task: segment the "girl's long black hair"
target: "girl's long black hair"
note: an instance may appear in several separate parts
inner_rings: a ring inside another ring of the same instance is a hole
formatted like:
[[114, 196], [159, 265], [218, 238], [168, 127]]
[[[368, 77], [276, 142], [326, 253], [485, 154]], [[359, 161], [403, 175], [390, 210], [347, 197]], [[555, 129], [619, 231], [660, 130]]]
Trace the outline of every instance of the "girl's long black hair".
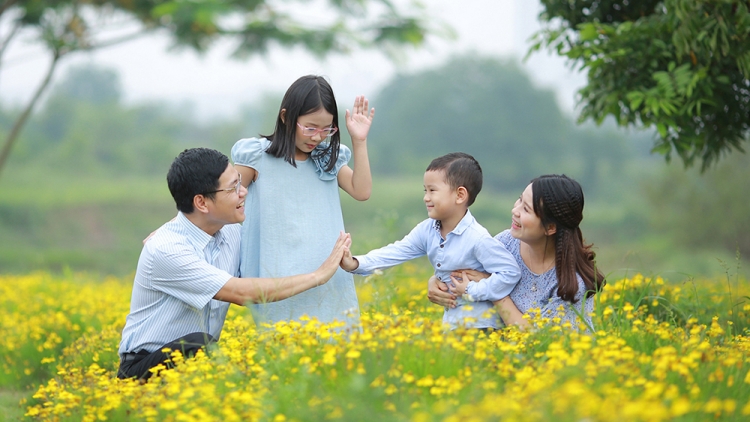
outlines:
[[599, 291], [604, 285], [606, 281], [602, 273], [595, 266], [595, 253], [591, 248], [592, 244], [585, 244], [579, 225], [583, 217], [582, 213], [584, 204], [583, 190], [578, 182], [564, 175], [545, 175], [532, 180], [532, 200], [535, 214], [541, 219], [541, 224], [545, 227], [552, 223], [557, 227], [554, 235], [556, 256], [556, 273], [558, 281], [558, 296], [567, 301], [574, 302], [578, 289], [577, 272], [583, 280], [587, 291], [584, 297], [592, 295]]
[[[331, 86], [322, 76], [308, 75], [298, 79], [289, 87], [284, 96], [277, 115], [277, 119], [274, 131], [271, 135], [260, 135], [270, 140], [271, 144], [266, 152], [278, 158], [283, 157], [285, 161], [296, 167], [295, 161], [297, 121], [300, 116], [315, 112], [322, 108], [333, 115], [333, 127], [338, 127], [338, 111], [336, 101]], [[326, 171], [331, 171], [334, 167], [338, 158], [340, 142], [340, 131], [338, 131], [328, 139], [328, 147], [318, 154], [331, 157], [327, 163]], [[281, 118], [281, 109], [286, 109], [284, 122]]]

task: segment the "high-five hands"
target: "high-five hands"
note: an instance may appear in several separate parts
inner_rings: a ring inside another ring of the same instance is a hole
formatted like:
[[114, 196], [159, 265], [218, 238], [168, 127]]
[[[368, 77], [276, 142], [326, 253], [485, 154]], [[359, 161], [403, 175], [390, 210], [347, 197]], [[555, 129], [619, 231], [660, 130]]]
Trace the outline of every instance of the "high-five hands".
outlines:
[[324, 279], [323, 283], [327, 282], [334, 274], [338, 269], [344, 255], [349, 252], [349, 248], [351, 245], [351, 235], [342, 231], [337, 240], [330, 255], [317, 270], [318, 274]]

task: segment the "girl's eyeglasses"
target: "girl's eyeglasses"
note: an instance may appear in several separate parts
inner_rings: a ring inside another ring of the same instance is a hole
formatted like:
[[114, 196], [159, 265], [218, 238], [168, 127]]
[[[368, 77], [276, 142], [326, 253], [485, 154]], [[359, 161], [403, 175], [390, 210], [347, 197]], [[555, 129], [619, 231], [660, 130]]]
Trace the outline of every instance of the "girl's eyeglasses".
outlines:
[[337, 132], [338, 128], [334, 127], [320, 128], [316, 128], [303, 126], [299, 123], [296, 125], [302, 130], [302, 135], [310, 137], [314, 136], [319, 133], [325, 138], [331, 136]]

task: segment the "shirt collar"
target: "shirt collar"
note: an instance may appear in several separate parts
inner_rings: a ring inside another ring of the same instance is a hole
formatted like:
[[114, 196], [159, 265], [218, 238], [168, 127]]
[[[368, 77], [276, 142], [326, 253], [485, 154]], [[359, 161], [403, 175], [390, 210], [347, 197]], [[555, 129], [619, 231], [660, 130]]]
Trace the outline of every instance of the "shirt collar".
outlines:
[[[475, 222], [475, 219], [468, 208], [466, 213], [457, 226], [453, 230], [451, 233], [458, 235], [462, 235], [465, 230]], [[440, 234], [441, 226], [441, 220], [433, 220], [433, 228]]]
[[217, 231], [214, 236], [210, 235], [198, 227], [187, 218], [182, 212], [178, 212], [176, 219], [176, 222], [185, 229], [188, 241], [198, 250], [204, 250], [213, 237], [214, 239], [217, 244], [223, 243], [225, 240], [221, 230]]

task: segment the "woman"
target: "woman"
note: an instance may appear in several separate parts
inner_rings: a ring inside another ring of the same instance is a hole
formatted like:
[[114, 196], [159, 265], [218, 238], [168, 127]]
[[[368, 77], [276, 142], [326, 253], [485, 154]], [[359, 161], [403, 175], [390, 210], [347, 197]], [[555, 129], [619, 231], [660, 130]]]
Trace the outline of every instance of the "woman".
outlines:
[[[522, 272], [521, 279], [509, 297], [515, 304], [518, 310], [502, 316], [506, 324], [516, 324], [523, 327], [528, 324], [521, 315], [534, 308], [540, 308], [542, 318], [560, 318], [560, 323], [568, 322], [578, 327], [577, 314], [581, 314], [588, 329], [593, 329], [590, 316], [593, 310], [593, 296], [605, 283], [604, 275], [595, 267], [595, 254], [591, 249], [591, 245], [585, 245], [579, 225], [583, 217], [584, 196], [580, 184], [564, 175], [545, 175], [531, 181], [513, 207], [511, 228], [500, 233], [496, 237], [516, 259]], [[429, 284], [428, 299], [434, 303], [449, 307], [456, 307], [455, 294], [463, 290], [461, 284], [486, 278], [487, 274], [468, 270], [454, 273], [454, 282], [459, 286], [457, 291], [449, 291], [447, 285], [432, 277]]]

